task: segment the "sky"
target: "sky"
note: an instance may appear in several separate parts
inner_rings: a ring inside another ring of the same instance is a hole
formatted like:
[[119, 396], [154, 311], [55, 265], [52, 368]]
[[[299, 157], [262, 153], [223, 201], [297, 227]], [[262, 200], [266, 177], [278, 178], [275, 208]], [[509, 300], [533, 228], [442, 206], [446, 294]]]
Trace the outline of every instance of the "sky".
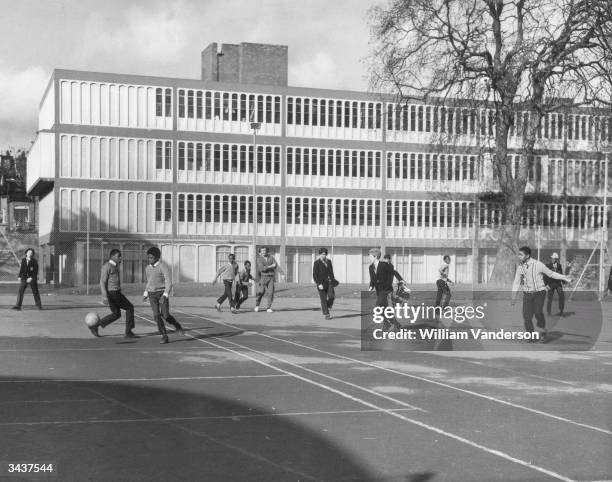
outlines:
[[367, 57], [370, 51], [370, 29], [368, 21], [368, 9], [383, 0], [90, 0], [0, 0], [2, 16], [2, 39], [0, 43], [0, 149], [28, 147], [35, 137], [39, 103], [54, 68], [200, 79], [200, 53], [210, 42], [231, 43], [250, 42], [288, 45], [289, 50], [289, 85], [350, 90], [367, 90]]

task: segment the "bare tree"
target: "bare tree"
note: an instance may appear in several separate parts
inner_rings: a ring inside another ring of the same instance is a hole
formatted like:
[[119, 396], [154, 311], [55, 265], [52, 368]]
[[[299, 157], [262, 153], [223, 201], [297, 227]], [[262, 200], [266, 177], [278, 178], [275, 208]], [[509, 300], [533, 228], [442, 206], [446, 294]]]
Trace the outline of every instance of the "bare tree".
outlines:
[[[610, 40], [612, 36], [612, 0], [392, 0], [388, 7], [375, 7], [370, 12], [374, 44], [372, 54], [372, 87], [378, 91], [395, 92], [402, 101], [417, 99], [434, 101], [438, 98], [468, 101], [472, 106], [490, 109], [495, 114], [491, 151], [494, 175], [499, 184], [503, 213], [501, 233], [492, 280], [506, 283], [513, 274], [511, 267], [518, 242], [529, 166], [533, 164], [542, 119], [546, 114], [584, 106], [599, 108], [609, 103], [612, 67]], [[522, 154], [517, 172], [513, 172], [509, 146], [509, 133], [516, 128], [520, 129], [522, 140]], [[520, 125], [515, 125], [515, 119], [520, 119]]]

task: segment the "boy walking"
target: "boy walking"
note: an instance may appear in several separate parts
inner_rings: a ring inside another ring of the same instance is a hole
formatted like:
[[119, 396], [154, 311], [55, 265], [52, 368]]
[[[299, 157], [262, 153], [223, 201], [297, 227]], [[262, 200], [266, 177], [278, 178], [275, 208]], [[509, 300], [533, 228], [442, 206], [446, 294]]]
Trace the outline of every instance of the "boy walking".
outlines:
[[271, 308], [274, 297], [276, 272], [278, 265], [274, 257], [269, 255], [267, 246], [260, 248], [260, 254], [257, 258], [256, 265], [256, 279], [258, 283], [258, 287], [256, 297], [256, 305], [253, 311], [258, 312], [261, 301], [265, 294], [267, 300], [267, 312], [270, 313], [274, 311]]
[[100, 286], [104, 304], [108, 304], [112, 312], [100, 320], [98, 324], [88, 328], [94, 336], [99, 336], [98, 329], [103, 328], [120, 318], [122, 309], [126, 311], [126, 317], [125, 338], [138, 338], [132, 331], [135, 325], [134, 320], [134, 308], [132, 304], [121, 292], [120, 273], [119, 266], [122, 260], [122, 255], [120, 249], [111, 249], [109, 256], [109, 260], [102, 266], [100, 280]]
[[451, 293], [449, 283], [453, 283], [449, 278], [449, 274], [451, 258], [448, 254], [443, 257], [443, 262], [439, 270], [439, 278], [436, 283], [437, 289], [437, 293], [435, 307], [440, 306], [443, 297], [445, 302], [442, 304], [442, 308], [448, 307], [451, 297]]
[[248, 288], [251, 284], [254, 279], [251, 273], [251, 264], [248, 260], [244, 262], [244, 269], [239, 273], [238, 277], [238, 281], [235, 292], [235, 309], [238, 310], [243, 303], [248, 299]]
[[328, 251], [326, 248], [319, 248], [319, 258], [313, 263], [313, 279], [317, 287], [318, 293], [320, 297], [322, 312], [326, 320], [331, 319], [330, 310], [334, 304], [335, 294], [334, 286], [338, 284], [338, 283], [335, 279], [331, 260], [327, 259]]
[[234, 297], [232, 291], [232, 285], [234, 280], [238, 281], [238, 265], [235, 261], [235, 255], [230, 253], [228, 256], [228, 263], [222, 266], [218, 271], [212, 283], [213, 285], [217, 283], [217, 279], [221, 278], [225, 288], [222, 296], [218, 298], [215, 307], [217, 311], [221, 311], [221, 305], [227, 298], [230, 305], [230, 310], [235, 313], [235, 306]]
[[143, 296], [144, 302], [148, 299], [152, 309], [154, 318], [157, 324], [158, 330], [162, 337], [160, 344], [165, 344], [169, 342], [167, 332], [164, 321], [173, 326], [180, 335], [185, 335], [182, 327], [173, 316], [169, 313], [169, 296], [172, 286], [171, 275], [166, 264], [161, 261], [161, 251], [156, 247], [150, 247], [147, 252], [147, 256], [148, 264], [145, 271], [147, 282]]

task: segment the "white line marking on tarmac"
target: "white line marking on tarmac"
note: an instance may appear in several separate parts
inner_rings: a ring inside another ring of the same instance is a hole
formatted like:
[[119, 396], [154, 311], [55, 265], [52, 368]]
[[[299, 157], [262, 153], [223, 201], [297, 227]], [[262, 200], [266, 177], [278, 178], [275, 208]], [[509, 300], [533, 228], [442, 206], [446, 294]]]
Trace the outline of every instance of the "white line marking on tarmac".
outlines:
[[44, 379], [10, 380], [0, 380], [0, 383], [64, 383], [68, 382], [81, 383], [121, 382], [131, 382], [140, 381], [144, 382], [155, 381], [179, 381], [217, 379], [238, 379], [261, 378], [275, 378], [288, 376], [281, 374], [267, 374], [265, 375], [242, 375], [220, 376], [179, 377], [167, 377], [145, 378], [116, 378], [94, 379]]
[[[417, 420], [406, 417], [398, 413], [383, 408], [337, 389], [325, 385], [288, 371], [256, 358], [246, 353], [234, 350], [228, 347], [213, 342], [209, 339], [200, 339], [186, 332], [186, 335], [196, 340], [216, 347], [246, 358], [272, 369], [292, 376], [300, 380], [327, 390], [355, 402], [383, 412], [404, 421], [447, 437], [496, 456], [550, 476], [566, 482], [577, 482], [575, 480], [552, 471], [512, 456], [496, 449], [492, 449], [455, 434], [446, 431]], [[258, 351], [246, 346], [225, 339], [219, 338], [218, 340], [247, 350], [265, 357], [283, 360]], [[303, 369], [304, 368], [284, 360], [284, 363]], [[150, 323], [154, 323], [152, 320], [139, 316]], [[197, 330], [190, 330], [199, 333]], [[225, 325], [231, 327], [231, 325]]]
[[[575, 480], [552, 471], [528, 462], [511, 456], [501, 451], [487, 447], [455, 434], [446, 431], [414, 419], [409, 418], [348, 394], [339, 390], [324, 385], [309, 379], [287, 371], [246, 354], [213, 342], [208, 339], [201, 339], [192, 337], [197, 340], [227, 350], [240, 356], [243, 356], [255, 362], [276, 370], [292, 375], [301, 380], [311, 384], [325, 388], [343, 397], [364, 405], [376, 410], [378, 410], [409, 423], [434, 432], [496, 456], [533, 470], [540, 472], [566, 482], [576, 482]], [[246, 346], [231, 342], [226, 339], [219, 340], [231, 344], [261, 355], [267, 357], [266, 353], [261, 353]]]
[[[167, 417], [131, 419], [95, 419], [73, 420], [44, 421], [30, 422], [8, 422], [0, 423], [0, 426], [43, 425], [65, 425], [78, 424], [101, 423], [129, 423], [152, 422], [206, 421], [223, 420], [238, 420], [256, 418], [306, 416], [336, 415], [351, 414], [375, 414], [382, 413], [380, 410], [368, 409], [362, 410], [321, 411], [303, 412], [292, 412], [249, 414], [228, 415], [218, 416], [182, 417]], [[414, 410], [407, 408], [402, 408], [398, 409], [387, 409], [396, 412], [404, 412]], [[100, 399], [93, 399], [102, 402], [107, 402], [106, 400]]]
[[[344, 384], [363, 391], [405, 407], [425, 412], [428, 411], [423, 409], [386, 395], [375, 391], [357, 384], [352, 383], [302, 366], [274, 356], [269, 354], [264, 354], [269, 358], [277, 360], [295, 367], [302, 370], [309, 372], [321, 377], [329, 379], [335, 382]], [[135, 316], [147, 321], [151, 324], [151, 320], [136, 313]], [[193, 339], [200, 340], [199, 338], [191, 336]], [[326, 386], [321, 384], [321, 387], [330, 388]], [[190, 330], [198, 332], [197, 330]]]
[[[258, 335], [300, 347], [306, 349], [347, 360], [360, 364], [403, 376], [409, 378], [422, 381], [440, 386], [485, 399], [497, 403], [523, 410], [560, 421], [578, 426], [610, 435], [612, 435], [612, 431], [599, 427], [579, 422], [529, 407], [504, 400], [488, 395], [465, 389], [442, 382], [388, 368], [372, 363], [338, 354], [333, 353], [306, 345], [259, 332], [252, 332]], [[227, 323], [217, 322], [234, 329], [240, 329]], [[207, 319], [201, 315], [200, 318]], [[180, 312], [182, 310], [175, 310]]]

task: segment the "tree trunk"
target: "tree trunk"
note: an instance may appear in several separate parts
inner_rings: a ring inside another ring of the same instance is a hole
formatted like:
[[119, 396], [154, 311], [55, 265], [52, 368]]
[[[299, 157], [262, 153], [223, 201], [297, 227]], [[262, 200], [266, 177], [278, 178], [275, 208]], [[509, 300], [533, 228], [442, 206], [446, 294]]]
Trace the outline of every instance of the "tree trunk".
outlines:
[[501, 287], [510, 287], [515, 275], [520, 233], [520, 225], [523, 202], [523, 191], [519, 188], [515, 188], [512, 192], [505, 196], [504, 205], [505, 218], [499, 228], [498, 235], [499, 241], [496, 254], [496, 258], [494, 267], [490, 282]]

